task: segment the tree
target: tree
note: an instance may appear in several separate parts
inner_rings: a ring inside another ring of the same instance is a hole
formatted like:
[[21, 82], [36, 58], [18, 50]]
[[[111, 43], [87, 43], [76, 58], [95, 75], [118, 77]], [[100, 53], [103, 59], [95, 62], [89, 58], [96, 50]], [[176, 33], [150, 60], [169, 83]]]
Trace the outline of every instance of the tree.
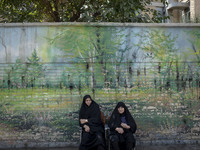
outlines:
[[44, 70], [42, 64], [39, 64], [40, 59], [37, 54], [36, 50], [34, 50], [30, 58], [27, 58], [26, 69], [26, 71], [24, 75], [26, 77], [24, 77], [26, 81], [26, 83], [29, 83], [27, 84], [31, 83], [31, 87], [35, 86], [34, 85], [34, 83], [38, 78], [43, 76], [44, 74]]
[[[197, 87], [200, 87], [200, 80], [199, 76], [200, 72], [200, 40], [200, 32], [197, 28], [197, 30], [193, 30], [187, 31], [185, 32], [190, 35], [190, 39], [189, 39], [191, 46], [191, 48], [188, 48], [188, 52], [187, 53], [185, 52], [183, 53], [185, 58], [185, 64], [187, 64], [187, 74], [185, 76], [185, 81], [187, 78], [189, 82], [189, 86], [190, 88], [194, 81], [194, 85], [195, 83]], [[197, 62], [197, 64], [195, 63], [188, 63], [192, 60], [193, 62]]]
[[4, 78], [5, 81], [6, 79], [9, 88], [12, 87], [17, 87], [15, 88], [23, 87], [27, 87], [30, 83], [33, 88], [35, 81], [39, 79], [40, 77], [44, 76], [44, 69], [42, 65], [43, 64], [39, 64], [39, 60], [40, 60], [38, 56], [37, 55], [36, 50], [34, 50], [30, 58], [27, 58], [27, 60], [26, 64], [22, 63], [20, 59], [18, 57], [16, 60], [15, 64], [11, 64], [8, 68], [5, 68], [5, 71], [7, 75]]
[[22, 64], [20, 59], [18, 58], [17, 57], [16, 62], [14, 65], [10, 65], [9, 68], [5, 68], [5, 71], [7, 75], [4, 78], [5, 81], [6, 79], [9, 88], [11, 87], [15, 87], [17, 88], [22, 87], [24, 86], [23, 77], [24, 73], [26, 69], [25, 70], [24, 64]]
[[[148, 60], [148, 59], [154, 61], [152, 62], [158, 61], [158, 71], [157, 73], [159, 76], [162, 75], [164, 76], [164, 82], [166, 79], [166, 83], [165, 85], [166, 89], [169, 89], [170, 87], [170, 82], [172, 77], [171, 72], [174, 72], [172, 71], [176, 70], [178, 75], [179, 73], [179, 71], [177, 69], [178, 66], [173, 67], [173, 63], [177, 63], [178, 57], [177, 50], [178, 50], [175, 45], [177, 37], [173, 37], [171, 33], [167, 33], [165, 30], [159, 29], [153, 29], [149, 30], [145, 30], [141, 33], [137, 33], [136, 36], [140, 38], [139, 42], [136, 44], [134, 45], [143, 51], [145, 56], [144, 58]], [[156, 80], [157, 76], [155, 75], [156, 77], [154, 81], [156, 84]], [[177, 78], [177, 83], [179, 79], [180, 78]], [[156, 73], [154, 70], [154, 74]]]
[[165, 30], [159, 29], [154, 29], [150, 30], [145, 30], [140, 33], [136, 34], [136, 36], [140, 38], [139, 42], [135, 45], [145, 52], [146, 52], [146, 58], [150, 58], [153, 60], [155, 60], [163, 62], [168, 62], [175, 61], [176, 59], [176, 55], [177, 49], [175, 46], [176, 38], [178, 37], [173, 37], [171, 33], [167, 33]]
[[[71, 27], [62, 29], [58, 33], [55, 38], [49, 40], [55, 47], [59, 49], [63, 52], [62, 56], [66, 58], [70, 62], [79, 62], [72, 65], [79, 65], [74, 68], [72, 72], [74, 72], [78, 67], [82, 67], [83, 72], [78, 72], [86, 77], [90, 77], [91, 83], [90, 87], [94, 89], [97, 79], [100, 86], [107, 87], [107, 83], [108, 85], [112, 77], [113, 81], [120, 76], [116, 73], [120, 71], [120, 62], [125, 61], [124, 53], [130, 49], [125, 46], [126, 33], [124, 28], [96, 27]], [[116, 84], [119, 85], [119, 81], [116, 81]], [[69, 68], [67, 72], [70, 72]]]
[[[189, 41], [190, 41], [192, 48], [189, 48], [189, 52], [187, 55], [185, 52], [185, 56], [186, 54], [188, 58], [190, 56], [194, 56], [196, 57], [196, 61], [197, 61], [200, 66], [200, 31], [198, 30], [192, 30], [194, 31], [190, 31], [186, 32], [189, 33], [190, 37]], [[194, 60], [195, 58], [191, 58]]]
[[[0, 15], [2, 19], [1, 22], [61, 22], [161, 22], [163, 18], [159, 14], [156, 10], [151, 9], [147, 7], [151, 2], [151, 0], [0, 0]], [[160, 1], [166, 4], [165, 0]]]

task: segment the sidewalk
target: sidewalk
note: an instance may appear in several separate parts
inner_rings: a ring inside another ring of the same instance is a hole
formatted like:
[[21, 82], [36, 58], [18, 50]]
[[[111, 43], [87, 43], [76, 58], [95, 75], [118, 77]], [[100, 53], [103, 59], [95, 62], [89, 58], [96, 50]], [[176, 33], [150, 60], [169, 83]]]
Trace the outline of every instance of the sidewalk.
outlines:
[[[196, 144], [198, 145], [171, 145], [155, 146], [137, 146], [135, 150], [200, 150], [200, 144]], [[6, 150], [78, 150], [78, 147], [66, 147], [64, 148], [27, 148], [21, 149], [23, 148], [15, 149], [3, 149]], [[1, 148], [0, 150], [2, 150]]]

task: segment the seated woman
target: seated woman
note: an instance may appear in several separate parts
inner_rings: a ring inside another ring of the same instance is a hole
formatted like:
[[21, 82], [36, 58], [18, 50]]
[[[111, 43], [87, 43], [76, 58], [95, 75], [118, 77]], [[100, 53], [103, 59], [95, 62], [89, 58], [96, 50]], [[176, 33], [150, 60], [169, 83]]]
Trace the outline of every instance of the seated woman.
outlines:
[[82, 126], [81, 143], [79, 149], [80, 150], [104, 150], [105, 148], [105, 136], [104, 127], [103, 123], [101, 119], [101, 114], [99, 106], [95, 101], [93, 101], [90, 95], [85, 95], [79, 112], [79, 123], [81, 128]]
[[110, 118], [108, 125], [110, 128], [110, 138], [111, 146], [113, 149], [114, 150], [132, 150], [133, 147], [134, 149], [135, 144], [135, 140], [133, 134], [136, 131], [137, 127], [137, 126], [133, 118], [125, 104], [123, 102], [119, 102], [115, 108]]

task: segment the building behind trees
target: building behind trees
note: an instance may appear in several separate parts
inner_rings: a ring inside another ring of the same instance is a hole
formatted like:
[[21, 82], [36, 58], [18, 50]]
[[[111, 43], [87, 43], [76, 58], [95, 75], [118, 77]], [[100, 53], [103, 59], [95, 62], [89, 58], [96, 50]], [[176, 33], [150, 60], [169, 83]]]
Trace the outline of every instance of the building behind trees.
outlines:
[[165, 1], [169, 4], [165, 5], [159, 0], [157, 1], [155, 0], [151, 3], [150, 8], [151, 8], [157, 9], [156, 10], [161, 13], [159, 14], [164, 17], [165, 16], [169, 16], [169, 19], [163, 19], [163, 22], [166, 23], [184, 23], [195, 22], [199, 22], [200, 16], [200, 1], [198, 0], [167, 0]]

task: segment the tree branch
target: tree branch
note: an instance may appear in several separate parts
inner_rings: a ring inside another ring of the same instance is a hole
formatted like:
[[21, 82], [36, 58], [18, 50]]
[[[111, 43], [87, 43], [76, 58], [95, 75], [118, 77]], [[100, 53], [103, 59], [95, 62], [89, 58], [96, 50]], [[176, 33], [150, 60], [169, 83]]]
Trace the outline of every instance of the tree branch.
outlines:
[[57, 8], [58, 4], [58, 1], [60, 0], [54, 0], [53, 3], [54, 1], [54, 6], [56, 10], [57, 11], [53, 11], [53, 8], [48, 0], [44, 0], [44, 3], [45, 1], [47, 8], [46, 6], [47, 10], [47, 13], [51, 15], [51, 16], [55, 22], [60, 22], [60, 19], [58, 11], [58, 6]]

